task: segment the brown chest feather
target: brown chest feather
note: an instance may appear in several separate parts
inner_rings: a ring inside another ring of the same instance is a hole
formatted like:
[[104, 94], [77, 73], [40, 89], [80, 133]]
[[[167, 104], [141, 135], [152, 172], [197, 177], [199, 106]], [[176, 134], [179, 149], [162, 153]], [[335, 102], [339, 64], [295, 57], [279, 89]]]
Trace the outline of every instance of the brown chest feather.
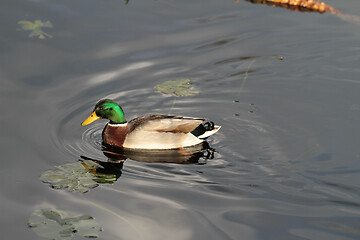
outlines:
[[129, 126], [128, 125], [122, 126], [112, 126], [114, 125], [107, 124], [104, 129], [103, 133], [102, 134], [103, 141], [107, 144], [115, 146], [122, 147], [125, 140], [127, 134], [129, 130]]

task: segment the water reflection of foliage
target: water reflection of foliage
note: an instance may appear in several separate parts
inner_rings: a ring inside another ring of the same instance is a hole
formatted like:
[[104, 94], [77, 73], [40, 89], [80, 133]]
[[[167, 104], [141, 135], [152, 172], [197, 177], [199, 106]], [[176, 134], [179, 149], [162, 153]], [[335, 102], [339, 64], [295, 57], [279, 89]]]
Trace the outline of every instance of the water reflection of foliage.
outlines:
[[98, 224], [93, 217], [84, 215], [72, 217], [67, 217], [69, 213], [56, 209], [38, 209], [33, 212], [28, 222], [28, 226], [33, 229], [33, 230], [38, 236], [50, 239], [61, 240], [69, 240], [73, 239], [75, 234], [85, 237], [92, 238], [97, 238], [102, 230]]
[[45, 37], [52, 38], [52, 35], [49, 34], [43, 31], [42, 28], [52, 28], [53, 26], [50, 21], [43, 22], [40, 20], [35, 20], [35, 22], [25, 21], [19, 21], [18, 23], [21, 27], [22, 29], [27, 31], [31, 31], [31, 33], [29, 35], [30, 38], [34, 37], [38, 37], [40, 39], [45, 39]]
[[[271, 6], [280, 7], [286, 8], [293, 11], [312, 12], [317, 12], [322, 13], [326, 12], [333, 13], [340, 13], [340, 11], [328, 5], [323, 2], [316, 0], [245, 0], [252, 3], [261, 4], [266, 4]], [[236, 0], [237, 3], [240, 0]]]

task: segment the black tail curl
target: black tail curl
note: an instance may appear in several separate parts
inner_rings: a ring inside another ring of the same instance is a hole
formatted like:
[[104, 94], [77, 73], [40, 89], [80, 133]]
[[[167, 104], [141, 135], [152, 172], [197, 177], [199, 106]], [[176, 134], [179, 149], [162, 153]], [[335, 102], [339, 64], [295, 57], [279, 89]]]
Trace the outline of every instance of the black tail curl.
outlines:
[[214, 122], [210, 121], [204, 121], [202, 124], [207, 131], [210, 131], [214, 129]]
[[207, 131], [210, 131], [214, 129], [214, 122], [210, 121], [205, 121], [201, 124], [191, 132], [193, 135], [197, 137], [203, 134]]

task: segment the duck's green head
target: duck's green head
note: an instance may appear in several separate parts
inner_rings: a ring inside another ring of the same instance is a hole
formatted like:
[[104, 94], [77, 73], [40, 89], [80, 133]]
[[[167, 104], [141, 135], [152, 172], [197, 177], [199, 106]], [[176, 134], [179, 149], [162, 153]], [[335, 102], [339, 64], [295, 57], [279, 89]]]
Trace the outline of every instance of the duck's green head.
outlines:
[[98, 102], [95, 106], [93, 112], [81, 125], [84, 126], [89, 124], [101, 118], [110, 120], [110, 123], [118, 124], [122, 123], [126, 123], [126, 121], [124, 113], [122, 109], [117, 103], [112, 100], [108, 99], [103, 99]]

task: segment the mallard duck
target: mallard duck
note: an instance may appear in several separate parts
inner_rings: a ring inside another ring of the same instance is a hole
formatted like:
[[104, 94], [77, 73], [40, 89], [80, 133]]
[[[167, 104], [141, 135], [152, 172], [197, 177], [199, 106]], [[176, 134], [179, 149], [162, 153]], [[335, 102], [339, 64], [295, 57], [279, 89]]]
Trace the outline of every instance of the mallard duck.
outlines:
[[139, 117], [127, 122], [123, 110], [115, 101], [108, 99], [103, 99], [96, 104], [92, 114], [80, 125], [85, 126], [101, 118], [111, 120], [106, 125], [103, 131], [102, 136], [104, 143], [113, 146], [134, 149], [173, 149], [194, 146], [203, 142], [204, 139], [217, 132], [222, 127], [214, 125], [214, 123], [205, 118], [197, 118], [176, 116], [160, 115], [150, 115]]

